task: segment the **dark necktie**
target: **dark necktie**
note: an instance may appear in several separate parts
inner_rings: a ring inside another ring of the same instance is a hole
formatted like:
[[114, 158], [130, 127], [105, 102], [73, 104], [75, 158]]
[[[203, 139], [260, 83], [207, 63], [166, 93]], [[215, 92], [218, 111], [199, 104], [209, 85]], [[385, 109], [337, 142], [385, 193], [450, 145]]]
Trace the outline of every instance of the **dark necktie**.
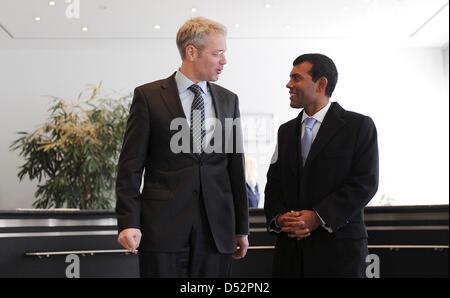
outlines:
[[203, 98], [201, 94], [201, 89], [199, 85], [194, 84], [189, 87], [189, 89], [194, 95], [194, 99], [191, 106], [191, 111], [190, 115], [191, 121], [190, 132], [192, 136], [193, 140], [193, 145], [194, 153], [202, 153], [203, 151], [206, 131], [205, 133], [205, 113], [204, 102]]

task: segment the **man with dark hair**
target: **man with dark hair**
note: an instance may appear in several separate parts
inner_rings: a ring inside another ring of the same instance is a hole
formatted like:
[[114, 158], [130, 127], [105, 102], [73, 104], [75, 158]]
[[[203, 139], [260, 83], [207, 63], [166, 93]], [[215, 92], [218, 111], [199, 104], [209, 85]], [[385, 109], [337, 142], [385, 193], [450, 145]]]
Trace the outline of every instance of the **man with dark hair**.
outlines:
[[378, 190], [378, 152], [376, 128], [371, 118], [360, 114], [344, 110], [337, 102], [329, 102], [339, 77], [336, 67], [331, 59], [321, 54], [304, 54], [295, 59], [287, 86], [290, 94], [290, 104], [292, 108], [303, 108], [298, 117], [279, 126], [277, 149], [268, 172], [265, 193], [265, 212], [268, 224], [268, 231], [278, 235], [273, 264], [273, 277], [365, 277], [365, 259], [368, 254], [366, 229], [363, 216], [363, 209]]

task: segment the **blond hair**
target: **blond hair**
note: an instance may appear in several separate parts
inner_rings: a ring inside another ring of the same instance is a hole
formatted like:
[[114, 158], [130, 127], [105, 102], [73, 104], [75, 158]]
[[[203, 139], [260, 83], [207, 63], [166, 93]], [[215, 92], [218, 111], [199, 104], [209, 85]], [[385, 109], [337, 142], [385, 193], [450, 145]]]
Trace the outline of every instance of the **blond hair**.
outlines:
[[246, 182], [253, 187], [256, 185], [258, 174], [257, 160], [254, 158], [247, 155], [245, 157], [245, 174]]
[[219, 23], [209, 19], [201, 17], [195, 17], [197, 18], [192, 18], [185, 22], [182, 26], [178, 31], [176, 38], [176, 43], [182, 59], [184, 60], [186, 55], [185, 50], [188, 45], [192, 45], [198, 48], [203, 48], [206, 39], [209, 35], [214, 33], [218, 33], [222, 34], [226, 36], [227, 30], [225, 26]]

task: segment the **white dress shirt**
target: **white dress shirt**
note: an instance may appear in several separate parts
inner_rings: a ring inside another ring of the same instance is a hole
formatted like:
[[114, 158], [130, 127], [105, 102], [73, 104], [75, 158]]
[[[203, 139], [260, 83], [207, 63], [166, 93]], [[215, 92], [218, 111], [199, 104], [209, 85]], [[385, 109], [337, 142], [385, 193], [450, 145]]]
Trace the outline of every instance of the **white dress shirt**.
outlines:
[[317, 121], [313, 128], [312, 142], [314, 142], [314, 141], [322, 123], [331, 105], [331, 104], [330, 100], [327, 105], [313, 115], [311, 115], [313, 116], [307, 115], [305, 111], [303, 113], [301, 123], [302, 123], [301, 134], [301, 138], [303, 138], [305, 130], [304, 120], [309, 117], [313, 118]]

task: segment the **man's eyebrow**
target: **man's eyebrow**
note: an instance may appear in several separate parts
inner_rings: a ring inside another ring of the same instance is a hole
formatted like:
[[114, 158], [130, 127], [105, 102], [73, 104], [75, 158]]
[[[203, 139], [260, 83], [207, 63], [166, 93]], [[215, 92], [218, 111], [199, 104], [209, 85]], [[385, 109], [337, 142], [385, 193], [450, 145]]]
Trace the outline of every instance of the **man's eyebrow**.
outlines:
[[290, 76], [291, 78], [298, 77], [304, 77], [299, 73], [291, 73]]

